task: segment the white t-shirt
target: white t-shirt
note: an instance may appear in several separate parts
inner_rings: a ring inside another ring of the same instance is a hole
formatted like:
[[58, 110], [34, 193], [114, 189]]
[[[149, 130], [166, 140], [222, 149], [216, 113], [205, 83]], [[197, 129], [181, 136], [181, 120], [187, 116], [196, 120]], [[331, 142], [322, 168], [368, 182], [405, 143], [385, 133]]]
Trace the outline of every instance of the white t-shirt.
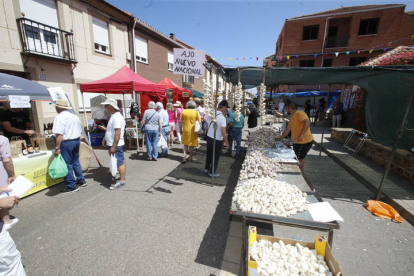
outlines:
[[162, 109], [158, 111], [160, 115], [162, 122], [162, 126], [164, 127], [169, 126], [169, 117], [168, 112], [164, 109]]
[[[215, 140], [223, 141], [222, 129], [220, 128], [224, 127], [224, 129], [227, 125], [226, 123], [226, 119], [221, 111], [217, 111], [216, 115], [217, 127], [215, 138]], [[210, 123], [212, 122], [212, 118], [208, 117], [206, 121], [207, 122], [207, 126], [209, 126], [207, 136], [214, 139], [214, 123]]]
[[80, 138], [82, 131], [82, 127], [81, 122], [78, 116], [74, 114], [67, 110], [65, 110], [57, 115], [54, 120], [53, 127], [53, 133], [58, 134], [62, 134], [63, 136], [63, 140], [71, 140], [75, 139]]
[[105, 135], [105, 139], [107, 144], [107, 146], [112, 146], [114, 141], [115, 133], [115, 129], [121, 129], [121, 133], [119, 141], [117, 145], [118, 146], [122, 146], [126, 143], [124, 142], [125, 122], [124, 117], [122, 116], [120, 112], [115, 112], [117, 113], [112, 114], [107, 126], [107, 130]]
[[280, 100], [280, 101], [278, 105], [278, 111], [282, 113], [283, 113], [284, 105], [285, 105], [283, 100]]
[[201, 106], [199, 106], [195, 109], [198, 110], [202, 118], [205, 117], [205, 108], [200, 105]]

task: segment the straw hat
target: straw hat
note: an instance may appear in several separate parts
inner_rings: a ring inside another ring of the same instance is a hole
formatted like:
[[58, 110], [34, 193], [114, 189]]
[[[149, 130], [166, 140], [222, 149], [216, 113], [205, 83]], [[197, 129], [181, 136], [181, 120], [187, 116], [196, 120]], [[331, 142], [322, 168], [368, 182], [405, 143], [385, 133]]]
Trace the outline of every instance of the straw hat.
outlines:
[[116, 100], [111, 98], [107, 98], [105, 102], [101, 103], [101, 105], [106, 106], [106, 105], [110, 105], [116, 109], [117, 110], [119, 110], [119, 108], [117, 104], [117, 101]]
[[173, 106], [178, 107], [178, 106], [182, 106], [182, 103], [180, 101], [176, 101], [174, 105], [173, 103]]
[[68, 110], [72, 109], [72, 108], [67, 100], [63, 99], [58, 99], [54, 102], [51, 102], [50, 105], [55, 105], [53, 106], [58, 107], [62, 109], [66, 109]]

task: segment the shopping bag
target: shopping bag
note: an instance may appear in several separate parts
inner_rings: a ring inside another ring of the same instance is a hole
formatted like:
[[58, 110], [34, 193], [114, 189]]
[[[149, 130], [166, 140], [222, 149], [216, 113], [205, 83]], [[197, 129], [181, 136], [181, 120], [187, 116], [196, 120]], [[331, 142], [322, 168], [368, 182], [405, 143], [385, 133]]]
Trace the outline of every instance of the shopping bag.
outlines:
[[167, 149], [168, 147], [167, 143], [163, 136], [161, 134], [161, 136], [158, 142], [158, 147], [161, 147], [163, 149]]
[[392, 207], [384, 202], [372, 200], [368, 200], [367, 203], [367, 209], [373, 214], [380, 217], [393, 220], [397, 222], [402, 223], [403, 221], [401, 217], [397, 211]]
[[54, 158], [48, 169], [48, 173], [51, 178], [53, 180], [64, 177], [68, 174], [68, 169], [66, 163], [63, 158], [61, 154], [60, 154]]
[[203, 132], [201, 124], [199, 121], [196, 121], [195, 124], [194, 132], [197, 134], [202, 134]]
[[110, 171], [112, 175], [113, 176], [115, 177], [117, 173], [118, 170], [117, 165], [117, 160], [115, 156], [115, 154], [111, 154], [110, 163]]
[[13, 136], [15, 137], [11, 137], [10, 141], [11, 153], [11, 157], [14, 158], [19, 157], [19, 154], [22, 154], [22, 142], [27, 149], [27, 145], [25, 140], [20, 136]]

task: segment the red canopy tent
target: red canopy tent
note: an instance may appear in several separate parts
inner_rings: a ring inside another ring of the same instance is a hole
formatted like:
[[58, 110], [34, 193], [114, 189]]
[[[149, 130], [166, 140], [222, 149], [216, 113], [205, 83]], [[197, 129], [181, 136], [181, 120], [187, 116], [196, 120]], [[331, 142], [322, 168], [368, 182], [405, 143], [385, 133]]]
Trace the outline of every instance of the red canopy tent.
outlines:
[[[192, 96], [192, 91], [179, 86], [170, 79], [167, 77], [166, 77], [161, 81], [160, 80], [159, 85], [163, 85], [168, 89], [172, 89], [173, 91], [173, 102], [175, 103], [177, 100], [181, 102], [185, 108], [185, 105], [188, 101], [190, 96]], [[188, 97], [183, 97], [183, 92], [187, 92]]]
[[140, 102], [141, 110], [142, 114], [147, 108], [147, 105], [149, 101], [159, 102], [157, 101], [165, 102], [167, 97], [166, 94], [166, 87], [163, 85], [157, 84], [150, 81], [137, 74], [126, 66], [124, 66], [113, 74], [103, 79], [92, 82], [80, 84], [80, 92], [118, 94], [129, 94], [138, 93], [141, 95]]

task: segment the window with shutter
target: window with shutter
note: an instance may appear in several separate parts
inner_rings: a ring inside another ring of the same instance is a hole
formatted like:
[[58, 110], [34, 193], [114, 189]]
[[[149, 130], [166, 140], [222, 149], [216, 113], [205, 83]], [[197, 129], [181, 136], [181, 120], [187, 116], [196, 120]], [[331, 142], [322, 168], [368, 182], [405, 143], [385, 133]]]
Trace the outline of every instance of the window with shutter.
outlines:
[[173, 69], [174, 57], [173, 52], [168, 51], [168, 69], [169, 71], [173, 71]]
[[148, 65], [148, 44], [147, 40], [137, 36], [135, 36], [135, 44], [136, 50], [135, 52], [136, 56], [136, 60], [143, 63], [147, 63]]
[[94, 45], [95, 51], [101, 53], [110, 54], [109, 39], [108, 23], [107, 22], [102, 20], [95, 17], [93, 17], [92, 20], [93, 25]]

